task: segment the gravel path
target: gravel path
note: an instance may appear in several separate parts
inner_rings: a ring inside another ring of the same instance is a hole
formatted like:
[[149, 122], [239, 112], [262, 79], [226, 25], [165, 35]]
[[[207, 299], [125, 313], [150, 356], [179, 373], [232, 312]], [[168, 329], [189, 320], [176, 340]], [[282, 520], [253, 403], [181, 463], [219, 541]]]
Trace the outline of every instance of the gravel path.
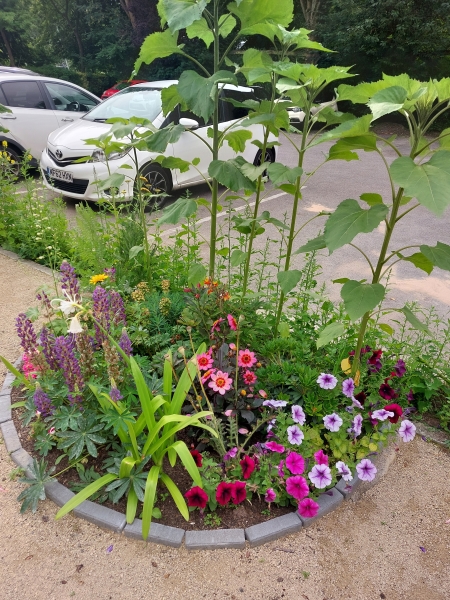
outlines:
[[[294, 535], [255, 549], [188, 553], [184, 548], [177, 550], [131, 540], [99, 529], [70, 515], [59, 522], [54, 521], [56, 506], [47, 500], [36, 514], [21, 515], [16, 498], [23, 486], [9, 477], [13, 466], [0, 439], [0, 600], [64, 600], [72, 598], [86, 600], [201, 600], [282, 600], [448, 600], [450, 596], [450, 455], [439, 448], [418, 438], [413, 443], [400, 445], [388, 472], [357, 501], [350, 500], [311, 527]], [[52, 284], [52, 278], [0, 253], [1, 325], [0, 353], [14, 361], [21, 351], [13, 328], [16, 315], [34, 303], [35, 291], [40, 284]], [[4, 377], [3, 369], [0, 373], [0, 383]]]

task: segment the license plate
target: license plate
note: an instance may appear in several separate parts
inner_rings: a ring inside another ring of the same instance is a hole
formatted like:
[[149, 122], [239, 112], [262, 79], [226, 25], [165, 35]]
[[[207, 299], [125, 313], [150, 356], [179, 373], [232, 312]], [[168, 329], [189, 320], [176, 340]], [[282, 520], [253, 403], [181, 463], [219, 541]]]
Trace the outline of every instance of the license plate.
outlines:
[[51, 179], [61, 180], [62, 181], [73, 182], [73, 177], [72, 173], [65, 171], [52, 168], [48, 168], [47, 171], [48, 174]]

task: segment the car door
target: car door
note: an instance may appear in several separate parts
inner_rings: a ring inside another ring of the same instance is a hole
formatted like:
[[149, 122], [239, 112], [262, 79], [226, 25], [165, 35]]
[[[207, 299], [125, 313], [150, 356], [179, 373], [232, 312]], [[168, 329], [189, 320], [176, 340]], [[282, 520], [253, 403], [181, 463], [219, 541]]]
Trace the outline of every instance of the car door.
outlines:
[[77, 88], [65, 83], [43, 81], [42, 83], [50, 97], [55, 109], [55, 114], [58, 121], [58, 127], [63, 126], [80, 118], [87, 112], [99, 103], [97, 99], [85, 93]]
[[12, 113], [2, 113], [0, 123], [9, 130], [12, 137], [25, 149], [29, 151], [34, 158], [38, 159], [46, 146], [48, 135], [59, 126], [55, 115], [37, 82], [30, 77], [25, 80], [19, 80], [2, 82], [1, 88], [6, 100], [6, 106], [11, 109]]

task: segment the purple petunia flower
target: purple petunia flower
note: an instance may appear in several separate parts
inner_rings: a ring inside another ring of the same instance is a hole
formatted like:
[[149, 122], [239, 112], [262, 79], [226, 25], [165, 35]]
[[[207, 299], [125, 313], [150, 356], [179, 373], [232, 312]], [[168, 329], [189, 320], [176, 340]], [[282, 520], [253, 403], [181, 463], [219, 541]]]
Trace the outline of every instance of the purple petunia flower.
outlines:
[[355, 407], [360, 408], [358, 409], [363, 409], [363, 404], [362, 406], [361, 402], [354, 397], [352, 397], [352, 406]]
[[234, 447], [228, 451], [224, 456], [224, 461], [227, 461], [234, 458], [237, 455], [238, 449], [237, 447]]
[[377, 469], [373, 463], [368, 459], [366, 458], [361, 460], [361, 462], [356, 465], [356, 469], [358, 476], [360, 480], [369, 482], [373, 480], [377, 472]]
[[399, 359], [395, 365], [394, 368], [396, 375], [400, 378], [404, 376], [406, 372], [406, 367], [405, 362], [401, 359]]
[[291, 410], [292, 414], [292, 418], [294, 422], [302, 426], [303, 426], [306, 420], [306, 416], [304, 412], [302, 407], [297, 405], [293, 405]]
[[345, 481], [350, 481], [353, 479], [351, 471], [349, 467], [342, 461], [338, 461], [336, 464], [337, 472], [342, 478]]
[[276, 492], [272, 489], [274, 488], [268, 488], [266, 491], [265, 497], [265, 501], [269, 503], [275, 501], [276, 497]]
[[358, 437], [361, 433], [362, 429], [362, 425], [363, 419], [361, 415], [357, 413], [354, 418], [352, 424], [352, 433], [353, 431], [355, 437]]
[[287, 428], [287, 434], [289, 443], [290, 443], [294, 445], [300, 445], [302, 442], [304, 438], [304, 434], [301, 430], [297, 425], [292, 425]]
[[340, 428], [343, 423], [343, 421], [341, 417], [335, 413], [331, 414], [324, 417], [323, 416], [323, 421], [326, 429], [327, 429], [332, 432], [337, 432]]
[[20, 313], [16, 319], [16, 330], [17, 334], [20, 339], [22, 348], [23, 348], [24, 352], [30, 356], [36, 352], [37, 352], [37, 337], [31, 320], [27, 317], [25, 313]]
[[33, 397], [33, 401], [37, 411], [44, 417], [50, 416], [54, 412], [55, 408], [52, 404], [51, 400], [47, 394], [43, 391], [41, 387], [36, 387]]
[[355, 387], [355, 386], [354, 382], [352, 378], [347, 378], [349, 379], [344, 380], [342, 384], [342, 391], [345, 396], [352, 399]]
[[407, 395], [407, 402], [410, 403], [414, 401], [414, 395], [412, 389], [410, 389], [409, 393]]
[[276, 400], [270, 399], [272, 400], [266, 400], [261, 404], [264, 406], [268, 406], [272, 408], [282, 408], [286, 406], [288, 401]]
[[305, 465], [305, 461], [303, 457], [299, 454], [295, 452], [290, 452], [287, 457], [285, 462], [286, 466], [292, 474], [301, 475], [304, 471]]
[[282, 478], [284, 478], [284, 465], [285, 461], [283, 460], [282, 459], [278, 465], [278, 476]]
[[317, 380], [317, 382], [322, 389], [334, 389], [336, 386], [338, 381], [336, 377], [331, 374], [321, 373]]
[[276, 422], [276, 419], [273, 419], [268, 422], [267, 430], [268, 434], [273, 428]]
[[384, 421], [390, 417], [394, 417], [394, 412], [390, 411], [388, 411], [383, 408], [375, 411], [372, 413], [371, 417], [380, 421]]
[[399, 429], [398, 433], [404, 442], [409, 442], [413, 440], [415, 436], [416, 432], [416, 426], [407, 419], [403, 420]]
[[315, 488], [322, 489], [328, 486], [332, 482], [331, 469], [326, 465], [317, 465], [316, 463], [308, 475], [308, 477], [313, 484], [317, 487]]

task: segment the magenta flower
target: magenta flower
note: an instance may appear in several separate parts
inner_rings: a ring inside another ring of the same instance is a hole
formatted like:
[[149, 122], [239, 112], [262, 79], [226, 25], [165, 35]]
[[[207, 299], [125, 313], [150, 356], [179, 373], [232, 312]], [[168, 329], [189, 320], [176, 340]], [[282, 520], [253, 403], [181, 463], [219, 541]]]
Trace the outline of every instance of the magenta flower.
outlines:
[[394, 424], [398, 422], [399, 418], [403, 415], [403, 410], [401, 406], [395, 403], [391, 403], [393, 404], [389, 404], [384, 407], [385, 410], [394, 412], [394, 416], [393, 417], [389, 417], [389, 421]]
[[213, 334], [215, 331], [220, 332], [220, 327], [221, 323], [225, 320], [222, 318], [220, 318], [213, 322], [213, 324], [211, 328], [211, 332], [209, 333]]
[[334, 413], [333, 414], [324, 416], [323, 419], [325, 427], [325, 428], [332, 432], [337, 432], [340, 428], [343, 423], [342, 419], [338, 414]]
[[225, 506], [232, 498], [234, 488], [234, 484], [226, 482], [221, 482], [218, 486], [216, 492], [216, 500], [221, 506]]
[[257, 377], [252, 371], [248, 370], [246, 370], [243, 375], [243, 379], [246, 385], [252, 385], [257, 381]]
[[244, 479], [249, 479], [249, 478], [255, 469], [256, 465], [255, 461], [250, 457], [246, 455], [240, 462], [240, 465], [242, 469], [242, 474]]
[[287, 457], [285, 462], [286, 466], [292, 474], [297, 475], [301, 475], [304, 471], [305, 465], [305, 461], [303, 457], [299, 454], [295, 452], [290, 452]]
[[376, 410], [372, 413], [371, 417], [380, 421], [385, 421], [386, 419], [394, 417], [394, 412], [390, 411], [388, 411], [383, 408], [383, 409]]
[[404, 376], [406, 372], [406, 367], [405, 362], [401, 359], [399, 359], [395, 365], [394, 368], [396, 375], [400, 378]]
[[264, 400], [262, 404], [264, 406], [268, 406], [272, 408], [282, 408], [286, 406], [287, 405], [287, 401], [277, 400], [272, 400]]
[[197, 507], [201, 509], [205, 508], [208, 501], [208, 496], [204, 490], [197, 486], [195, 486], [186, 492], [184, 495], [186, 497], [188, 506], [193, 507]]
[[302, 430], [296, 425], [292, 425], [287, 428], [287, 434], [289, 443], [293, 445], [300, 445], [302, 442], [304, 438], [304, 434]]
[[346, 481], [351, 481], [353, 477], [350, 468], [342, 461], [338, 461], [336, 464], [337, 473]]
[[406, 419], [402, 421], [402, 422], [398, 432], [404, 443], [405, 442], [409, 442], [413, 440], [415, 436], [416, 431], [416, 427], [413, 423]]
[[227, 317], [228, 323], [230, 327], [231, 330], [236, 331], [238, 327], [237, 323], [234, 317], [230, 314], [228, 314]]
[[241, 367], [248, 368], [253, 366], [257, 361], [256, 357], [254, 352], [252, 352], [248, 349], [244, 350], [240, 350], [238, 354], [238, 366]]
[[231, 449], [224, 455], [224, 461], [227, 461], [236, 457], [238, 450], [238, 449], [239, 448], [235, 447]]
[[247, 495], [246, 490], [246, 482], [237, 481], [232, 484], [232, 501], [235, 505], [239, 504], [245, 500]]
[[383, 399], [388, 400], [392, 400], [398, 397], [397, 393], [388, 383], [384, 382], [384, 383], [380, 385], [379, 392], [379, 394]]
[[214, 369], [210, 369], [204, 373], [201, 379], [202, 384], [206, 383], [211, 377], [212, 375], [216, 370], [216, 368], [212, 368]]
[[316, 516], [320, 508], [319, 504], [310, 498], [304, 498], [299, 504], [298, 511], [301, 517], [311, 518]]
[[297, 475], [292, 477], [288, 477], [286, 481], [286, 489], [287, 493], [299, 501], [308, 496], [309, 492], [309, 488], [306, 479], [299, 475]]
[[299, 425], [303, 426], [306, 420], [306, 416], [301, 406], [295, 405], [291, 408], [292, 416], [292, 420], [293, 418], [294, 422], [299, 424]]
[[355, 437], [357, 437], [361, 434], [362, 428], [362, 424], [363, 420], [362, 415], [358, 414], [354, 417], [352, 425], [352, 432], [354, 433]]
[[320, 465], [328, 465], [328, 456], [324, 453], [322, 449], [318, 450], [314, 455], [315, 462]]
[[266, 448], [272, 451], [272, 452], [283, 453], [285, 450], [284, 446], [281, 445], [276, 442], [272, 441], [273, 442], [267, 442], [264, 444]]
[[314, 484], [316, 488], [321, 489], [326, 487], [331, 484], [332, 480], [331, 472], [330, 468], [326, 465], [316, 464], [312, 469], [308, 475], [308, 477], [313, 484]]
[[266, 491], [265, 497], [265, 501], [269, 503], [275, 501], [276, 497], [276, 492], [272, 489], [274, 488], [268, 488]]
[[211, 375], [211, 380], [208, 384], [209, 387], [213, 389], [214, 392], [218, 392], [219, 394], [224, 395], [226, 391], [230, 390], [233, 380], [229, 377], [227, 372], [218, 371]]
[[331, 374], [321, 373], [317, 380], [317, 382], [322, 389], [334, 389], [337, 384], [338, 381], [336, 377]]
[[354, 382], [352, 378], [347, 378], [349, 379], [344, 380], [342, 384], [342, 391], [345, 396], [352, 399], [354, 391], [355, 387]]
[[366, 458], [361, 460], [361, 462], [356, 465], [356, 469], [358, 476], [360, 480], [369, 482], [373, 480], [377, 472], [375, 465], [368, 459]]
[[211, 356], [211, 349], [210, 351], [197, 355], [196, 360], [197, 358], [197, 365], [200, 371], [201, 370], [206, 371], [212, 368], [213, 366], [213, 360]]

